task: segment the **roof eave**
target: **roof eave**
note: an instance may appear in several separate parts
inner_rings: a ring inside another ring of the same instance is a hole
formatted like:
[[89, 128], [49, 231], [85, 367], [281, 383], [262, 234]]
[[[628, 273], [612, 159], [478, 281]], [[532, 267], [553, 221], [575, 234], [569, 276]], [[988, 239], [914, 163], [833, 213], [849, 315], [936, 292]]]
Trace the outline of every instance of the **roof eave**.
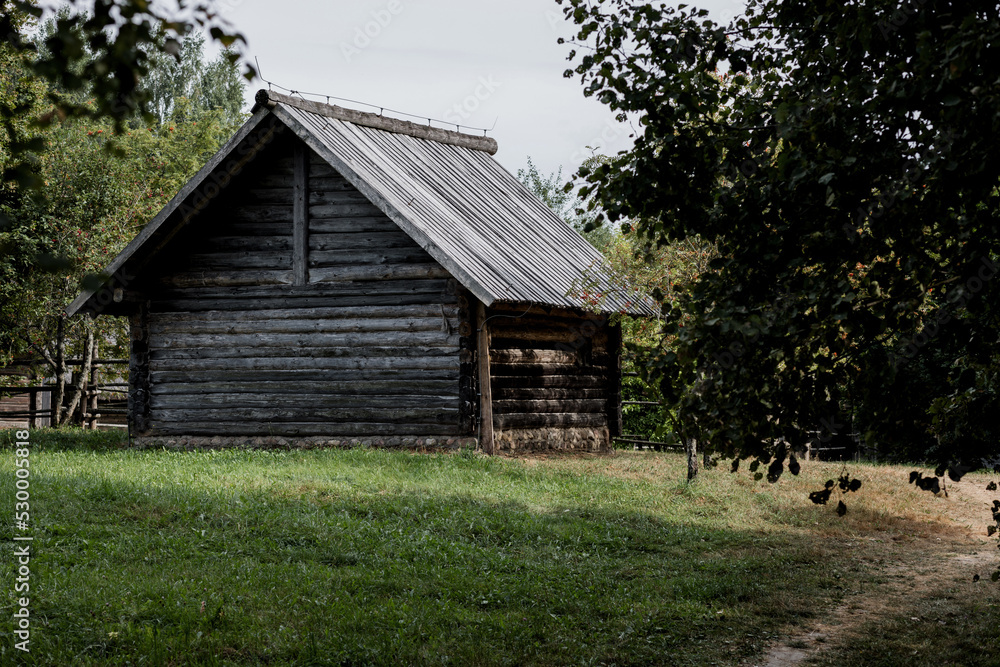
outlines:
[[[110, 263], [101, 274], [106, 277], [101, 286], [83, 291], [64, 309], [67, 316], [74, 316], [82, 311], [98, 314], [104, 312], [102, 305], [93, 303], [100, 292], [107, 289], [112, 280], [119, 280], [125, 288], [134, 277], [127, 274], [126, 266], [142, 247], [147, 244], [173, 215], [178, 212], [188, 199], [200, 193], [205, 200], [213, 199], [198, 190], [234, 151], [271, 113], [269, 109], [258, 109], [237, 132], [171, 200]], [[172, 230], [171, 236], [181, 229], [193, 216], [205, 206], [195, 202], [192, 212]], [[242, 167], [235, 165], [237, 171]]]
[[351, 166], [336, 155], [279, 104], [272, 108], [272, 112], [279, 118], [304, 142], [355, 187], [437, 261], [457, 280], [487, 307], [498, 298], [458, 264], [444, 251], [431, 240], [429, 236], [412, 223], [404, 213], [364, 180]]

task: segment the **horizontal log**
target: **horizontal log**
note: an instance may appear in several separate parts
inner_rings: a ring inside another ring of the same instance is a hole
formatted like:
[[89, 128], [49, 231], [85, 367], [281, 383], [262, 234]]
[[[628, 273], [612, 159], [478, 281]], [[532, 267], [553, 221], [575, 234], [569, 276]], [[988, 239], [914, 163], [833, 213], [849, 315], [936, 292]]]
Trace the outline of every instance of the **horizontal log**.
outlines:
[[512, 316], [510, 312], [504, 311], [497, 312], [491, 308], [488, 315], [495, 318], [490, 320], [490, 326], [495, 329], [512, 328], [518, 329], [525, 328], [554, 328], [582, 329], [590, 332], [594, 332], [608, 325], [607, 319], [601, 316], [580, 316], [571, 311], [565, 310], [557, 310], [551, 315], [537, 315], [529, 314], [520, 316], [523, 309]]
[[371, 205], [370, 200], [360, 192], [355, 189], [320, 190], [310, 187], [309, 198], [309, 206], [316, 206], [345, 205], [355, 205], [360, 204]]
[[318, 219], [331, 218], [340, 218], [373, 217], [384, 216], [383, 212], [368, 200], [351, 203], [323, 204], [309, 207], [309, 217]]
[[238, 221], [227, 220], [225, 224], [215, 233], [219, 236], [235, 236], [244, 237], [267, 236], [292, 236], [292, 229], [291, 220], [278, 223], [242, 223]]
[[457, 330], [459, 323], [457, 317], [449, 321], [439, 315], [430, 317], [414, 318], [341, 318], [319, 319], [264, 319], [255, 321], [249, 318], [233, 321], [205, 321], [175, 320], [159, 317], [151, 320], [150, 333], [167, 335], [193, 333], [239, 334], [302, 333], [318, 333], [419, 332], [446, 332]]
[[518, 376], [539, 376], [552, 375], [556, 376], [571, 375], [578, 373], [595, 376], [605, 376], [608, 368], [590, 365], [582, 366], [559, 364], [498, 364], [491, 367], [491, 373], [494, 377], [511, 375]]
[[544, 375], [542, 376], [495, 376], [491, 378], [491, 385], [494, 391], [504, 388], [571, 388], [575, 387], [588, 388], [600, 388], [606, 384], [606, 378], [601, 376], [567, 375], [560, 376]]
[[505, 387], [492, 390], [494, 401], [507, 400], [519, 400], [524, 401], [568, 399], [572, 400], [595, 399], [605, 399], [605, 390], [598, 388], [525, 388]]
[[341, 120], [353, 124], [453, 146], [459, 146], [466, 149], [479, 150], [494, 155], [498, 149], [496, 141], [490, 137], [467, 134], [435, 127], [427, 124], [406, 121], [368, 112], [364, 112], [269, 91], [259, 90], [255, 99], [257, 108], [266, 107], [274, 109], [279, 104], [300, 109], [312, 114]]
[[310, 173], [309, 184], [310, 191], [336, 191], [355, 190], [354, 186], [341, 176], [316, 176]]
[[554, 336], [546, 340], [528, 337], [524, 338], [507, 338], [495, 335], [491, 337], [491, 349], [503, 350], [510, 349], [525, 349], [567, 351], [574, 351], [589, 350], [593, 353], [601, 355], [606, 354], [606, 337], [599, 338], [569, 337]]
[[309, 163], [308, 170], [310, 181], [315, 178], [334, 178], [347, 182], [340, 173], [321, 157], [315, 153], [310, 152], [309, 157]]
[[309, 239], [309, 247], [311, 252], [320, 251], [382, 249], [402, 248], [419, 249], [419, 247], [410, 237], [397, 228], [395, 231], [344, 232], [329, 234], [311, 233]]
[[309, 268], [320, 268], [359, 265], [416, 264], [431, 264], [436, 261], [424, 250], [415, 246], [405, 248], [357, 249], [343, 249], [324, 251], [309, 251]]
[[327, 282], [358, 281], [412, 280], [419, 279], [442, 278], [451, 277], [445, 268], [435, 263], [425, 264], [388, 265], [380, 266], [363, 266], [328, 268], [319, 268], [310, 270], [310, 281], [314, 283]]
[[376, 331], [361, 333], [264, 334], [162, 334], [151, 337], [150, 349], [242, 346], [263, 347], [283, 347], [292, 350], [302, 347], [399, 346], [408, 345], [450, 347], [457, 351], [459, 344], [459, 335], [447, 335], [439, 331], [425, 332]]
[[606, 329], [595, 331], [570, 327], [552, 326], [540, 326], [525, 328], [494, 326], [491, 321], [491, 334], [494, 338], [511, 340], [520, 342], [510, 346], [515, 349], [536, 349], [529, 345], [530, 341], [572, 341], [576, 340], [583, 341], [593, 346], [605, 347], [607, 339]]
[[268, 173], [289, 174], [294, 174], [294, 164], [291, 156], [288, 155], [286, 150], [283, 155], [272, 153], [267, 166]]
[[155, 349], [150, 352], [151, 359], [161, 360], [174, 359], [229, 359], [251, 357], [265, 358], [270, 357], [327, 358], [339, 358], [362, 357], [368, 358], [387, 357], [417, 358], [426, 357], [457, 357], [461, 361], [463, 352], [450, 347], [435, 347], [415, 346], [411, 347], [387, 346], [298, 348], [294, 349], [245, 346], [244, 347], [210, 348], [177, 348]]
[[523, 302], [495, 302], [489, 309], [490, 314], [507, 314], [520, 315], [527, 310], [527, 316], [536, 316], [544, 318], [554, 317], [566, 317], [583, 318], [597, 320], [605, 320], [607, 316], [584, 309], [562, 306], [552, 306], [535, 304], [529, 305]]
[[275, 170], [269, 170], [270, 172], [260, 176], [255, 180], [253, 189], [263, 189], [274, 188], [291, 190], [293, 186], [293, 174], [291, 168], [285, 173], [281, 173]]
[[384, 215], [380, 214], [366, 217], [358, 217], [360, 216], [336, 218], [310, 217], [309, 230], [311, 234], [328, 234], [374, 232], [397, 232], [401, 231], [398, 225]]
[[[258, 380], [253, 382], [243, 381], [224, 382], [220, 381], [196, 382], [164, 382], [155, 384], [152, 392], [155, 397], [178, 394], [193, 395], [256, 393], [266, 393], [270, 395], [288, 394], [298, 396], [306, 394], [333, 395], [416, 396], [425, 395], [458, 396], [459, 384], [457, 378], [441, 380], [425, 379], [426, 374], [415, 374], [411, 377], [385, 380], [372, 379], [368, 380], [358, 379], [358, 374], [334, 382], [328, 378], [322, 381], [302, 380], [301, 376], [283, 381]], [[268, 379], [275, 374], [269, 372]]]
[[[370, 305], [396, 306], [423, 305], [438, 305], [443, 297], [439, 294], [406, 293], [402, 294], [385, 293], [364, 295], [360, 294], [331, 297], [284, 297], [280, 296], [225, 299], [180, 298], [163, 300], [156, 302], [157, 307], [172, 311], [182, 310], [194, 313], [213, 311], [228, 311], [245, 312], [249, 300], [262, 311], [284, 309], [291, 305], [307, 308], [320, 307], [336, 304], [346, 307]], [[370, 283], [377, 284], [405, 283], [403, 281], [389, 281], [385, 283]], [[323, 283], [329, 285], [336, 283]]]
[[602, 427], [607, 425], [607, 417], [603, 414], [553, 413], [519, 413], [515, 414], [494, 415], [495, 428], [500, 430], [507, 429], [520, 429], [566, 427]]
[[459, 379], [454, 370], [392, 369], [365, 369], [361, 370], [341, 369], [318, 369], [310, 367], [308, 368], [269, 370], [253, 369], [235, 369], [196, 371], [178, 371], [174, 370], [154, 371], [150, 374], [151, 383], [155, 386], [174, 383], [198, 384], [205, 383], [242, 383], [249, 387], [266, 382], [326, 382], [338, 386], [351, 382], [377, 382], [389, 384], [396, 383], [404, 387], [417, 382], [433, 382], [444, 381], [457, 384]]
[[299, 409], [293, 408], [237, 408], [216, 408], [171, 410], [161, 409], [151, 413], [151, 418], [166, 422], [246, 420], [252, 422], [287, 422], [314, 421], [365, 423], [446, 424], [458, 424], [458, 409], [438, 408], [401, 408], [397, 409], [381, 408], [348, 408], [344, 409], [328, 408]]
[[173, 287], [220, 287], [243, 286], [276, 285], [286, 285], [292, 283], [292, 271], [246, 270], [248, 271], [191, 271], [164, 276], [155, 282], [158, 286]]
[[291, 223], [293, 212], [291, 205], [275, 205], [271, 204], [251, 205], [247, 204], [236, 207], [227, 212], [226, 218], [233, 221], [253, 223], [286, 222]]
[[455, 370], [454, 376], [458, 377], [459, 361], [456, 349], [455, 356], [421, 357], [347, 357], [325, 358], [279, 357], [251, 357], [236, 359], [229, 358], [217, 359], [151, 359], [149, 368], [153, 371], [178, 371], [191, 370], [205, 372], [213, 370], [247, 369], [270, 370], [322, 369], [359, 370], [397, 370], [436, 371]]
[[187, 312], [156, 312], [151, 314], [150, 319], [152, 325], [162, 321], [177, 322], [238, 322], [246, 320], [254, 320], [309, 319], [313, 320], [330, 319], [395, 318], [420, 318], [425, 317], [442, 319], [446, 317], [450, 319], [457, 319], [459, 310], [456, 305], [410, 305], [408, 306], [374, 306], [311, 308], [289, 308], [269, 310], [219, 311], [195, 313]]
[[[293, 202], [293, 187], [264, 187], [246, 188], [240, 191], [240, 197], [243, 203], [254, 205], [278, 205], [291, 207]], [[288, 178], [288, 182], [291, 183], [291, 177], [282, 177]]]
[[607, 401], [600, 399], [576, 400], [563, 399], [565, 400], [493, 400], [494, 414], [541, 413], [567, 413], [590, 414], [605, 414], [607, 406]]
[[[160, 299], [179, 298], [216, 298], [253, 299], [273, 297], [292, 298], [316, 296], [326, 298], [343, 296], [387, 294], [408, 294], [412, 293], [446, 295], [448, 287], [448, 280], [436, 279], [400, 282], [396, 281], [376, 282], [347, 282], [339, 284], [311, 284], [299, 286], [291, 285], [278, 287], [267, 285], [250, 285], [226, 287], [208, 286], [193, 286], [181, 288], [164, 287], [155, 296]], [[450, 296], [445, 302], [454, 303], [456, 297]]]
[[544, 349], [544, 346], [537, 345], [538, 342], [560, 342], [566, 344], [570, 344], [576, 341], [580, 341], [580, 348], [584, 345], [592, 345], [598, 340], [598, 336], [585, 336], [581, 333], [563, 329], [543, 329], [519, 330], [510, 328], [498, 329], [491, 328], [492, 339], [503, 341], [503, 346], [491, 344], [494, 349]]
[[490, 364], [535, 364], [540, 363], [574, 365], [578, 363], [580, 355], [574, 352], [568, 351], [524, 349], [490, 349]]
[[258, 252], [290, 252], [291, 248], [292, 238], [290, 234], [287, 236], [211, 236], [203, 242], [203, 249], [208, 252], [235, 252], [243, 250], [248, 250]]
[[274, 423], [257, 423], [238, 421], [186, 421], [181, 423], [161, 421], [154, 416], [152, 420], [151, 435], [165, 435], [276, 436], [292, 437], [301, 436], [327, 436], [333, 438], [395, 436], [457, 436], [462, 434], [458, 424], [394, 424], [374, 422], [370, 423], [331, 423], [324, 421], [309, 421]]
[[190, 254], [184, 259], [179, 271], [243, 271], [253, 269], [259, 269], [287, 271], [292, 268], [292, 259], [289, 251], [269, 251], [262, 249], [247, 249], [236, 252], [219, 252]]
[[210, 394], [154, 394], [151, 398], [151, 408], [157, 410], [255, 408], [268, 408], [294, 410], [331, 409], [343, 410], [348, 408], [371, 409], [458, 409], [459, 399], [457, 395], [446, 396], [426, 395], [398, 395], [292, 394], [246, 393], [228, 394], [214, 393]]

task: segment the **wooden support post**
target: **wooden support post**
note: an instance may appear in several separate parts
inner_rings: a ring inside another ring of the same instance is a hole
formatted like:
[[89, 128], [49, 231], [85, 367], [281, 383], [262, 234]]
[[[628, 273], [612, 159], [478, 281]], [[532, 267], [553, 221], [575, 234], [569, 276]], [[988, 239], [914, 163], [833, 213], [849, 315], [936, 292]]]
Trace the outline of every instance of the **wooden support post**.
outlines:
[[37, 414], [39, 408], [38, 403], [38, 391], [33, 389], [28, 393], [29, 404], [29, 408], [28, 428], [37, 428], [39, 424]]
[[90, 422], [89, 427], [90, 430], [97, 430], [98, 414], [98, 384], [99, 376], [98, 365], [95, 363], [99, 356], [99, 341], [95, 340], [89, 385], [90, 397], [88, 408]]
[[622, 412], [621, 371], [622, 357], [621, 353], [622, 341], [622, 333], [620, 325], [608, 324], [608, 353], [609, 357], [608, 366], [607, 391], [607, 415], [609, 434], [611, 438], [619, 437], [622, 433]]
[[59, 317], [57, 321], [55, 370], [55, 390], [51, 396], [51, 409], [50, 426], [55, 429], [61, 424], [62, 414], [62, 408], [65, 392], [65, 377], [66, 371], [65, 352], [66, 344], [64, 334], [65, 330], [63, 317]]
[[692, 481], [697, 477], [699, 469], [699, 464], [697, 454], [697, 441], [693, 439], [686, 439], [686, 448], [688, 469], [687, 476], [688, 481]]
[[295, 285], [306, 285], [309, 280], [308, 255], [308, 174], [309, 165], [308, 154], [308, 148], [301, 142], [296, 142], [293, 159], [294, 167], [293, 220], [293, 281]]
[[138, 311], [129, 317], [130, 331], [128, 411], [134, 434], [143, 434], [149, 430], [150, 424], [149, 337], [149, 311], [148, 302], [140, 305]]
[[492, 397], [489, 351], [489, 333], [486, 322], [486, 308], [480, 301], [477, 305], [477, 352], [480, 398], [480, 450], [489, 455], [494, 454], [494, 443]]

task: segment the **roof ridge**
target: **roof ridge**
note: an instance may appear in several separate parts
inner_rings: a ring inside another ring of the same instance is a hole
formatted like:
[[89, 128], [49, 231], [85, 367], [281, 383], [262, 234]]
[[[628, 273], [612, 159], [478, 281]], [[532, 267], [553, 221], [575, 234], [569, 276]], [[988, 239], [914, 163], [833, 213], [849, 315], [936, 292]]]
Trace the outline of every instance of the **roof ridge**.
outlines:
[[255, 109], [263, 107], [271, 108], [280, 104], [318, 115], [348, 122], [353, 124], [442, 143], [482, 151], [494, 156], [499, 146], [494, 138], [483, 136], [478, 136], [431, 126], [420, 125], [412, 122], [388, 117], [378, 114], [349, 109], [335, 105], [289, 96], [269, 90], [261, 89], [255, 95]]

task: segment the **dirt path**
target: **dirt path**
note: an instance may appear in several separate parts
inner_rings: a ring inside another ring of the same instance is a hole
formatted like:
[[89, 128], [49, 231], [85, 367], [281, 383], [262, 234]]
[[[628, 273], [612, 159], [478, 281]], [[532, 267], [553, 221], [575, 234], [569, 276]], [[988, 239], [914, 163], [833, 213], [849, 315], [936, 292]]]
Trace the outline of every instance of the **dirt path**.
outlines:
[[[997, 539], [987, 537], [985, 528], [989, 521], [988, 509], [998, 494], [986, 491], [983, 484], [961, 483], [948, 486], [949, 497], [940, 499], [947, 504], [947, 518], [951, 525], [914, 538], [909, 544], [886, 546], [883, 556], [887, 564], [873, 572], [873, 581], [862, 584], [861, 589], [850, 593], [836, 609], [771, 647], [760, 659], [746, 664], [756, 667], [787, 667], [804, 664], [825, 650], [844, 645], [872, 619], [887, 615], [907, 614], [914, 622], [944, 622], [925, 619], [926, 602], [947, 585], [961, 585], [971, 596], [984, 591], [975, 589], [972, 578], [977, 574], [987, 580], [997, 566]], [[980, 586], [997, 586], [985, 580]]]

